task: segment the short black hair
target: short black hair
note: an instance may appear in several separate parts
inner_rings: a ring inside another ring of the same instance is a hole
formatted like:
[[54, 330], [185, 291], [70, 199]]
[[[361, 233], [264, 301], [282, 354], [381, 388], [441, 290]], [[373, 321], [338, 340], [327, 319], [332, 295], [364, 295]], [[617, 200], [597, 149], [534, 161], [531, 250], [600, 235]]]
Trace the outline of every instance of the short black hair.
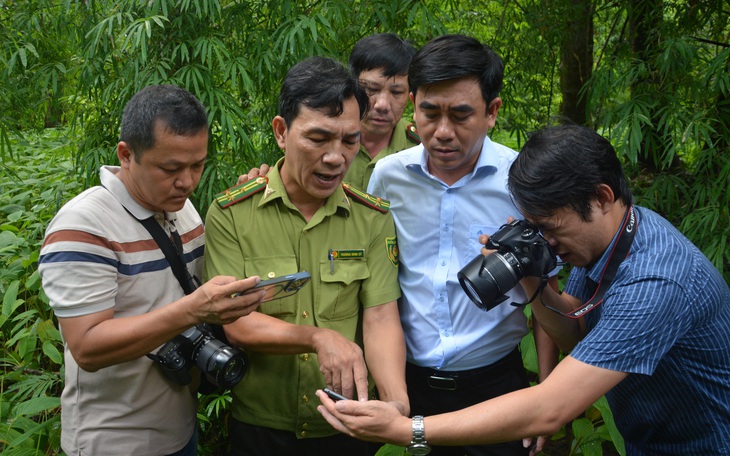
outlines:
[[565, 124], [544, 128], [532, 134], [509, 169], [508, 187], [516, 204], [527, 217], [543, 218], [552, 216], [558, 210], [564, 208], [572, 209], [585, 221], [591, 221], [591, 201], [597, 198], [597, 189], [600, 184], [608, 185], [613, 191], [615, 200], [620, 200], [627, 206], [632, 204], [633, 198], [621, 164], [612, 145], [608, 140], [589, 128], [574, 124]]
[[126, 105], [123, 111], [120, 132], [120, 141], [125, 141], [134, 153], [135, 161], [139, 162], [141, 155], [155, 145], [154, 127], [157, 121], [162, 122], [166, 130], [177, 135], [193, 136], [204, 130], [208, 130], [208, 116], [205, 108], [197, 98], [186, 90], [175, 85], [165, 84], [148, 86], [135, 93]]
[[296, 64], [288, 71], [281, 88], [278, 107], [280, 116], [284, 118], [286, 125], [290, 126], [299, 113], [301, 105], [324, 112], [328, 116], [334, 117], [340, 115], [343, 111], [343, 102], [354, 96], [360, 108], [360, 120], [368, 110], [368, 97], [357, 81], [345, 66], [330, 58], [315, 56], [306, 59]]
[[408, 74], [410, 90], [414, 95], [419, 87], [439, 82], [458, 79], [466, 77], [475, 77], [479, 81], [480, 89], [488, 110], [490, 103], [496, 98], [503, 87], [503, 79], [504, 63], [497, 53], [474, 38], [463, 35], [443, 35], [431, 40], [420, 49], [413, 58]]
[[359, 40], [352, 49], [349, 58], [349, 66], [354, 77], [358, 78], [362, 72], [382, 68], [384, 77], [389, 78], [399, 75], [407, 75], [411, 61], [416, 52], [416, 48], [409, 42], [391, 33], [382, 33], [367, 36]]

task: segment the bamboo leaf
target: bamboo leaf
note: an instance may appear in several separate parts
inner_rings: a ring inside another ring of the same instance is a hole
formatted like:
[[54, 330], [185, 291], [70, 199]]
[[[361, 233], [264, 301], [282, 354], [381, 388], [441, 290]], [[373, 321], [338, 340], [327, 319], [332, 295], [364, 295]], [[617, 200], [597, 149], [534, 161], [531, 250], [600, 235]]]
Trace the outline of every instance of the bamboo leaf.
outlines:
[[22, 402], [15, 407], [14, 411], [16, 416], [33, 416], [45, 411], [56, 408], [60, 406], [60, 398], [56, 397], [35, 397]]
[[3, 296], [2, 314], [7, 317], [13, 314], [16, 309], [23, 303], [24, 300], [18, 299], [18, 292], [20, 284], [19, 280], [15, 280], [10, 283]]
[[54, 343], [50, 342], [44, 342], [42, 348], [45, 355], [55, 363], [58, 365], [62, 365], [64, 360], [62, 355]]

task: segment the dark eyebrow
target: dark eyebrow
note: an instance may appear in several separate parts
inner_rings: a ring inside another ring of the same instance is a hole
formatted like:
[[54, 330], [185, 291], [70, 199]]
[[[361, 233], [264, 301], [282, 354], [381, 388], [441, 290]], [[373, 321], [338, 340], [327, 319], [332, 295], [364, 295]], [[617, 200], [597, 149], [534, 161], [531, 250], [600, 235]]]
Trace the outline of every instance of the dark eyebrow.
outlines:
[[[476, 111], [471, 105], [465, 104], [458, 105], [449, 107], [449, 111], [453, 112], [464, 113], [471, 113]], [[439, 107], [427, 101], [423, 101], [419, 103], [419, 108], [426, 110], [434, 110]]]
[[[310, 135], [321, 135], [329, 137], [332, 137], [336, 135], [335, 132], [322, 128], [316, 127], [305, 131], [305, 134]], [[343, 137], [350, 138], [359, 138], [362, 131], [358, 130], [353, 132], [343, 134]]]
[[422, 109], [429, 110], [437, 109], [438, 107], [435, 105], [429, 102], [425, 101], [421, 101], [418, 106]]
[[463, 104], [461, 105], [454, 106], [449, 108], [449, 110], [453, 112], [466, 113], [470, 113], [475, 111], [475, 109], [470, 105]]
[[541, 230], [550, 230], [555, 229], [555, 224], [544, 220], [540, 222], [532, 221], [530, 221], [530, 222]]
[[331, 136], [335, 133], [331, 131], [323, 128], [318, 127], [314, 127], [305, 131], [306, 134], [311, 134], [318, 135]]
[[369, 87], [382, 87], [380, 86], [382, 85], [377, 82], [372, 81], [364, 79], [359, 79], [358, 81], [360, 84], [361, 85]]
[[[160, 166], [183, 166], [187, 164], [187, 162], [183, 161], [173, 158], [169, 158], [160, 162]], [[199, 164], [203, 164], [207, 161], [208, 157], [206, 153], [206, 155], [204, 158], [193, 163], [192, 164], [194, 165]]]

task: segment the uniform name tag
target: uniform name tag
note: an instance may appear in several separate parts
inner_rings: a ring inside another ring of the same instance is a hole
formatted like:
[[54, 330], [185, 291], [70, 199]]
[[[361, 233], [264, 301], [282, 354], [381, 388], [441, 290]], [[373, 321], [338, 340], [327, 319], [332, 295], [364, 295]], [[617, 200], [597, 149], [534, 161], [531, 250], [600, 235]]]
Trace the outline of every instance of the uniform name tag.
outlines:
[[359, 249], [337, 250], [332, 249], [332, 253], [333, 259], [340, 259], [338, 260], [351, 259], [364, 258], [364, 249]]

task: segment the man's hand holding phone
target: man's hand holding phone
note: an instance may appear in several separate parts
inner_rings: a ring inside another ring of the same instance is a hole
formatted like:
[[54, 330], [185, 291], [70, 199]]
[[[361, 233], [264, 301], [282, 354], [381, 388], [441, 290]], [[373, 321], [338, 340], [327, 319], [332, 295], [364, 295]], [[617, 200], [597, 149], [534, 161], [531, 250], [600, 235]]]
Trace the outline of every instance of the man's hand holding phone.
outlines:
[[333, 401], [345, 400], [349, 399], [344, 396], [331, 390], [328, 388], [323, 388], [322, 391], [328, 395]]
[[290, 296], [296, 293], [310, 281], [311, 277], [310, 273], [306, 271], [288, 275], [275, 277], [271, 279], [261, 281], [254, 287], [242, 293], [237, 294], [236, 296], [249, 293], [265, 290], [266, 292], [262, 302], [265, 302]]

